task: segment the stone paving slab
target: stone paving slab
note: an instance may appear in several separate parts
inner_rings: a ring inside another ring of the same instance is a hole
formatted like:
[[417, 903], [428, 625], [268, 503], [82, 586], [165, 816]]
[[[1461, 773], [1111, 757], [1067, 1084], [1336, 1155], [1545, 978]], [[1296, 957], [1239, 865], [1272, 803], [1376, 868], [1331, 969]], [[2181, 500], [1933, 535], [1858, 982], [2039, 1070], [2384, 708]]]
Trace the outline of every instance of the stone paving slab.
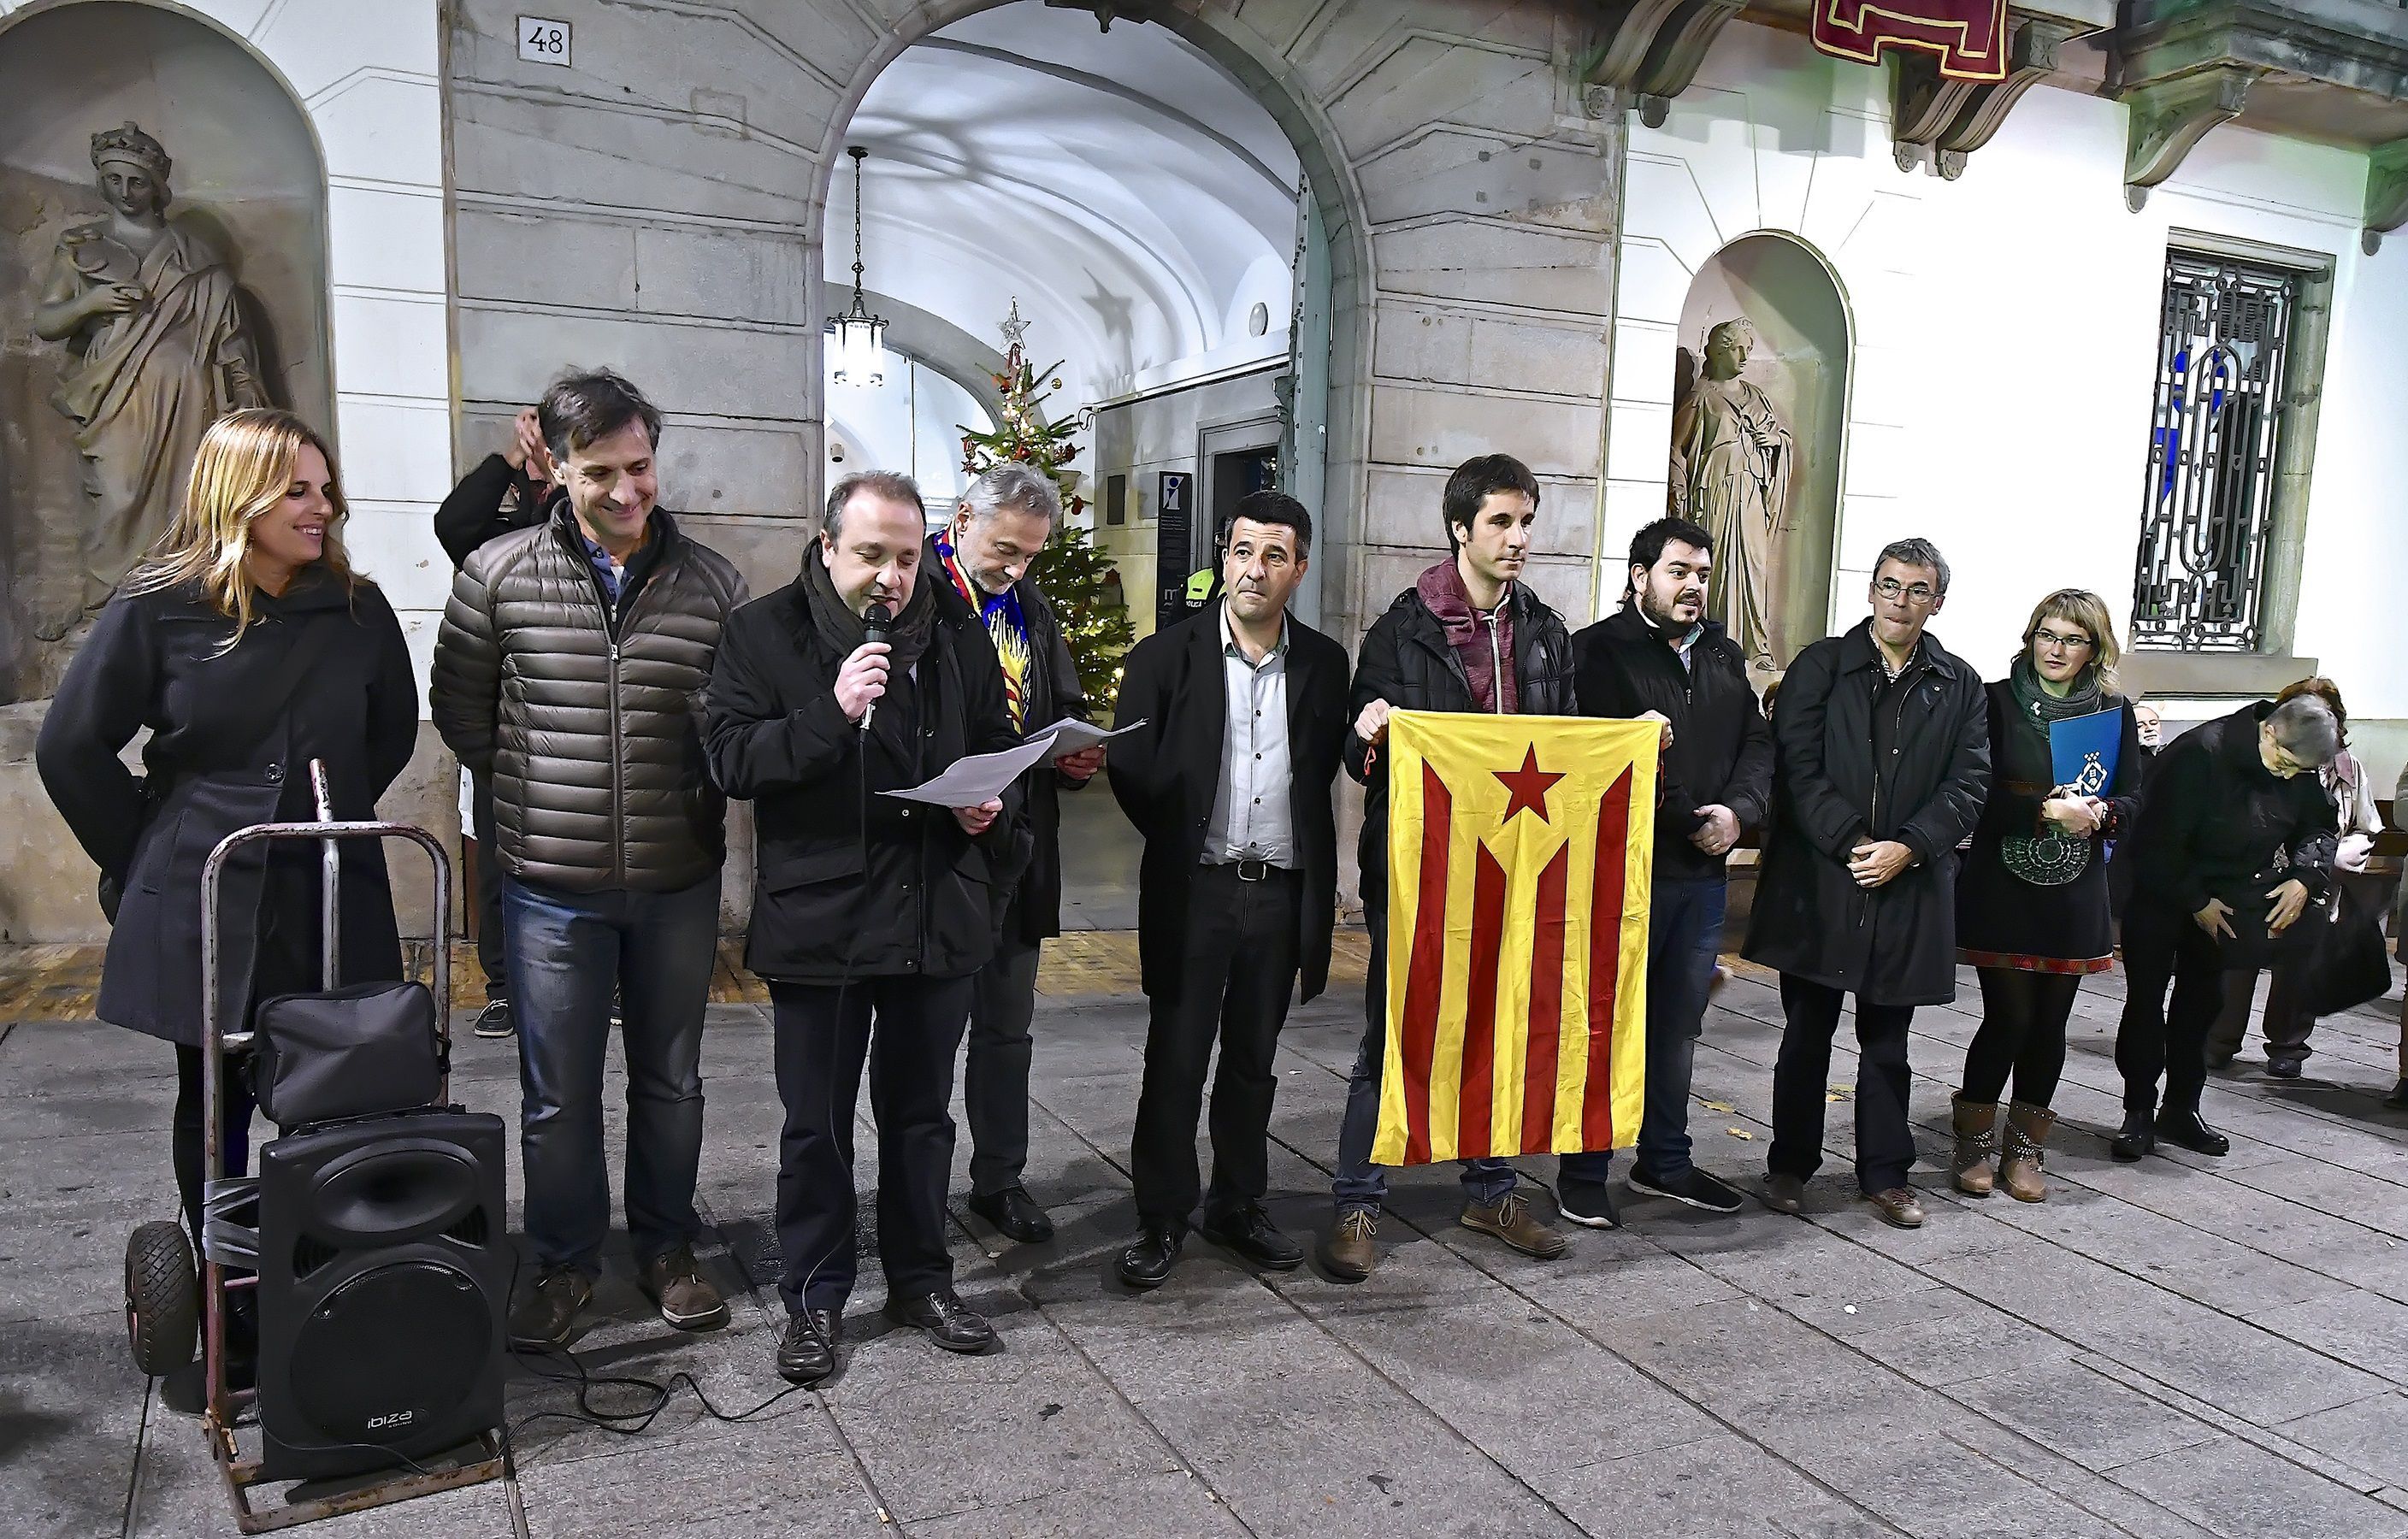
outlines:
[[[2212, 1083], [2208, 1113], [2236, 1139], [2231, 1159], [2107, 1160], [2120, 1089], [2109, 1056], [2120, 983], [2112, 974], [2085, 988], [2043, 1205], [1964, 1200], [1944, 1189], [1946, 1097], [1979, 1009], [1975, 996], [1917, 1013], [1914, 1099], [1928, 1226], [1899, 1233], [1850, 1197], [1850, 1033], [1836, 1044], [1825, 1163], [1802, 1221], [1755, 1206], [1724, 1218], [1621, 1193], [1626, 1229], [1581, 1233], [1557, 1262], [1518, 1257], [1455, 1223], [1462, 1194], [1451, 1168], [1398, 1172], [1369, 1283], [1256, 1274], [1197, 1239], [1163, 1290], [1132, 1297], [1109, 1274], [1135, 1222], [1126, 1170], [1146, 1014], [1133, 992], [1040, 1001], [1029, 1183], [1058, 1218], [1054, 1242], [1019, 1248], [957, 1209], [960, 1287], [1003, 1332], [999, 1353], [962, 1360], [882, 1323], [874, 1251], [875, 1130], [857, 1119], [864, 1280], [848, 1311], [844, 1372], [737, 1425], [710, 1418], [685, 1387], [636, 1435], [559, 1419], [574, 1390], [522, 1371], [509, 1389], [528, 1527], [542, 1534], [1365, 1534], [1891, 1535], [2408, 1536], [2408, 1118], [2381, 1112], [2397, 998], [2320, 1026], [2309, 1083], [2271, 1081], [2244, 1060]], [[115, 1292], [125, 1230], [174, 1208], [163, 1146], [174, 1080], [159, 1045], [90, 1023], [33, 1022], [0, 1034], [0, 1501], [11, 1532], [83, 1535], [233, 1532], [200, 1433], [126, 1365]], [[705, 1261], [734, 1292], [728, 1330], [684, 1337], [650, 1316], [614, 1241], [595, 1326], [577, 1348], [590, 1374], [692, 1378], [726, 1412], [777, 1396], [773, 1161], [780, 1122], [765, 1009], [715, 1005], [706, 1036]], [[1361, 1033], [1359, 990], [1347, 986], [1294, 1011], [1280, 1054], [1268, 1208], [1301, 1238], [1323, 1223], [1344, 1077]], [[1778, 1004], [1764, 978], [1742, 967], [1717, 999], [1699, 1054], [1692, 1127], [1700, 1164], [1752, 1183], [1763, 1162]], [[320, 1526], [325, 1535], [511, 1533], [507, 1493], [494, 1485]], [[461, 1039], [454, 1095], [516, 1124], [515, 1045]], [[1127, 947], [1103, 933], [1084, 943], [1097, 978]], [[604, 1101], [614, 1152], [624, 1125], [624, 1081], [613, 1073]], [[1554, 1161], [1517, 1161], [1543, 1211]]]

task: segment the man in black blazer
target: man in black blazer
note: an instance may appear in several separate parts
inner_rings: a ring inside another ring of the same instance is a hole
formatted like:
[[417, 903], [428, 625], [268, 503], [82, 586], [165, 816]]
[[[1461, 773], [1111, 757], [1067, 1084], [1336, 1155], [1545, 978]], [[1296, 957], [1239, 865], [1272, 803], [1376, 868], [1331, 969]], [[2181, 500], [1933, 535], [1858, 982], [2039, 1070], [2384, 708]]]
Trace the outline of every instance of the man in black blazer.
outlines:
[[[1299, 973], [1307, 1001], [1326, 984], [1335, 902], [1336, 844], [1331, 791], [1345, 734], [1348, 658], [1338, 644], [1286, 614], [1286, 604], [1308, 568], [1311, 517], [1294, 498], [1266, 490], [1240, 500], [1225, 534], [1224, 598], [1128, 653], [1115, 725], [1145, 724], [1112, 743], [1107, 771], [1114, 796], [1145, 839], [1140, 887], [1140, 968], [1152, 1015], [1131, 1161], [1141, 1232], [1117, 1262], [1124, 1282], [1151, 1290], [1169, 1275], [1200, 1198], [1205, 1236], [1259, 1267], [1290, 1271], [1304, 1254], [1263, 1212], [1275, 1045]], [[1195, 1134], [1216, 1034], [1222, 1049], [1212, 1105], [1213, 1183], [1201, 1191]]]

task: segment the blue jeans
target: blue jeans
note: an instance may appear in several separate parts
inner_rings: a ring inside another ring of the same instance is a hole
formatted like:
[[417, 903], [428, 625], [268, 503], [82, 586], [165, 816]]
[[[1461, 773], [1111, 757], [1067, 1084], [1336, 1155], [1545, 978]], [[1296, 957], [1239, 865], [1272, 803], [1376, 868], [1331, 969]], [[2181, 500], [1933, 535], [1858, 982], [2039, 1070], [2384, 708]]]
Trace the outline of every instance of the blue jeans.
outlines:
[[[1367, 982], [1367, 1030], [1351, 1072], [1340, 1132], [1333, 1192], [1339, 1212], [1379, 1209], [1385, 1199], [1385, 1171], [1371, 1163], [1370, 1156], [1377, 1131], [1383, 1081], [1385, 1037], [1385, 965], [1387, 917], [1384, 892], [1365, 892], [1370, 954]], [[1513, 1166], [1504, 1159], [1487, 1158], [1459, 1161], [1460, 1176], [1469, 1201], [1492, 1205], [1512, 1192], [1518, 1179]]]
[[597, 1274], [610, 1207], [602, 1121], [601, 1092], [614, 989], [620, 1000], [627, 1071], [627, 1132], [624, 1203], [633, 1249], [641, 1262], [692, 1243], [701, 1228], [694, 1202], [705, 1116], [698, 1054], [717, 943], [720, 880], [717, 875], [681, 891], [609, 891], [569, 894], [506, 878], [502, 896], [509, 996], [516, 1015], [522, 1075], [522, 1152], [526, 1231], [539, 1266]]
[[[1642, 1176], [1657, 1179], [1678, 1176], [1692, 1168], [1687, 1122], [1695, 1048], [1707, 1005], [1726, 914], [1727, 888], [1724, 878], [1698, 879], [1658, 879], [1652, 888], [1643, 1109], [1636, 1147], [1636, 1168]], [[1608, 1179], [1613, 1157], [1611, 1150], [1563, 1156], [1558, 1172], [1562, 1180], [1602, 1184]]]

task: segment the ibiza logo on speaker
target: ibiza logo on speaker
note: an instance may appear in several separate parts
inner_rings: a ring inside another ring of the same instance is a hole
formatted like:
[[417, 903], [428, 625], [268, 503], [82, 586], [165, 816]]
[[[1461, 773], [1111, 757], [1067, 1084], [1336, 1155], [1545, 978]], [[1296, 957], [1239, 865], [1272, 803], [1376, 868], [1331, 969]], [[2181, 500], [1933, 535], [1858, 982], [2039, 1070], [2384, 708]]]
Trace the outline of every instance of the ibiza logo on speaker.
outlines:
[[366, 1424], [366, 1430], [372, 1432], [391, 1430], [409, 1426], [416, 1414], [416, 1408], [392, 1412], [369, 1418]]

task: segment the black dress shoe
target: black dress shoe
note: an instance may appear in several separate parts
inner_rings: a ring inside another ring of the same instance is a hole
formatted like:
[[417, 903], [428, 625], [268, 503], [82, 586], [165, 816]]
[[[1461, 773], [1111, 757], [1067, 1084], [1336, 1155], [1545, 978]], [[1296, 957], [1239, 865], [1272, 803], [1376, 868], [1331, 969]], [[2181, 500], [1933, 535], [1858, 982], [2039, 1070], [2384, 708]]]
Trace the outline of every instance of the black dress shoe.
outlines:
[[1277, 1229], [1258, 1204], [1249, 1203], [1233, 1212], [1204, 1221], [1199, 1230], [1205, 1238], [1255, 1266], [1271, 1271], [1292, 1271], [1300, 1265], [1305, 1255], [1302, 1247]]
[[2125, 1161], [2137, 1161], [2156, 1149], [2156, 1124], [2154, 1116], [2150, 1111], [2128, 1109], [2122, 1127], [2111, 1141], [2110, 1151], [2114, 1159]]
[[1023, 1188], [1015, 1187], [992, 1194], [973, 1194], [968, 1201], [968, 1208], [1010, 1239], [1022, 1244], [1040, 1243], [1053, 1237], [1055, 1230], [1048, 1215]]
[[934, 1344], [947, 1350], [963, 1353], [982, 1352], [995, 1346], [997, 1337], [990, 1322], [965, 1304], [950, 1288], [903, 1298], [889, 1297], [883, 1311], [892, 1321], [923, 1330]]
[[790, 1382], [808, 1386], [823, 1380], [832, 1373], [836, 1365], [835, 1347], [840, 1329], [840, 1312], [831, 1309], [809, 1309], [791, 1316], [776, 1352], [777, 1372]]
[[2229, 1138], [2206, 1124], [2195, 1109], [2186, 1110], [2167, 1110], [2160, 1113], [2156, 1127], [2157, 1136], [2164, 1141], [2199, 1154], [2220, 1157], [2229, 1153], [2230, 1146]]
[[1180, 1255], [1184, 1235], [1168, 1225], [1147, 1224], [1137, 1240], [1123, 1250], [1115, 1266], [1120, 1279], [1129, 1287], [1147, 1290], [1157, 1287], [1166, 1280]]
[[2275, 1078], [2295, 1079], [2301, 1078], [2303, 1072], [2303, 1060], [2299, 1057], [2286, 1056], [2280, 1057], [2269, 1056], [2266, 1073]]

